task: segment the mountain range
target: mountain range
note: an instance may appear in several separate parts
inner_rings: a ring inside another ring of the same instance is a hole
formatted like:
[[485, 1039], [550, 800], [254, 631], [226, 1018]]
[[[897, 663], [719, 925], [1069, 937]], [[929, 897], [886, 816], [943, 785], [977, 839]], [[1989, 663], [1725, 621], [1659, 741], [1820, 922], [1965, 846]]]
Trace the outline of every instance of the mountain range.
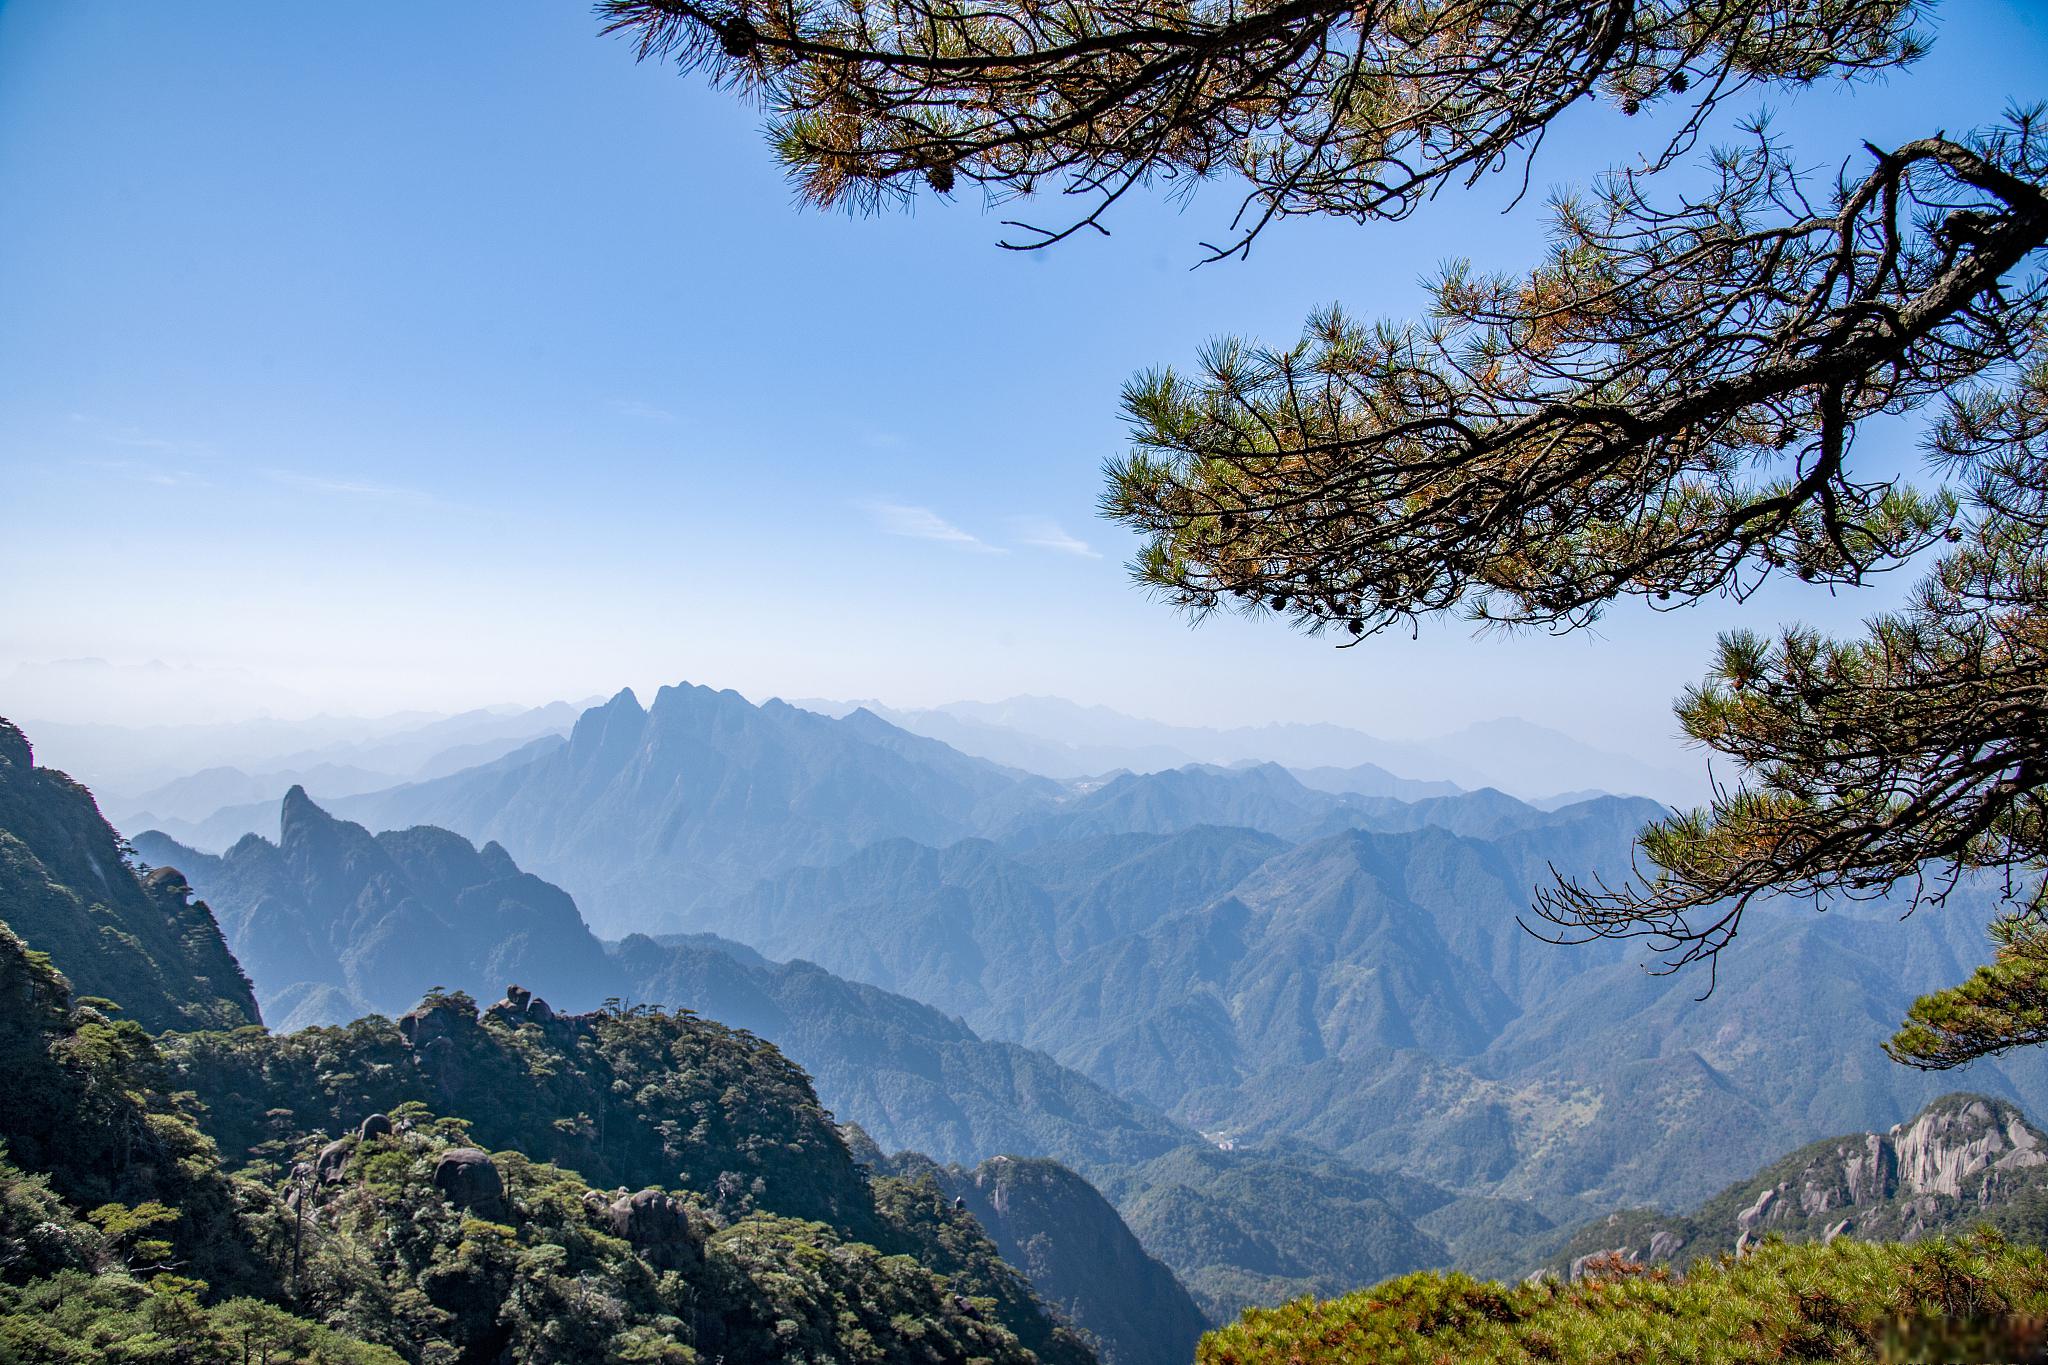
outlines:
[[[582, 715], [570, 735], [442, 779], [331, 803], [337, 816], [400, 831], [425, 822], [485, 842], [570, 894], [600, 934], [653, 930], [612, 953], [614, 991], [666, 1004], [703, 1005], [788, 1044], [834, 1106], [887, 1143], [969, 1166], [996, 1153], [1055, 1156], [1097, 1181], [1215, 1313], [1232, 1310], [1231, 1282], [1268, 1288], [1309, 1279], [1300, 1234], [1253, 1220], [1235, 1260], [1202, 1261], [1215, 1239], [1178, 1213], [1147, 1228], [1133, 1210], [1158, 1180], [1122, 1177], [1197, 1140], [1257, 1156], [1256, 1181], [1280, 1180], [1272, 1153], [1293, 1150], [1370, 1180], [1408, 1229], [1376, 1240], [1382, 1266], [1491, 1254], [1623, 1203], [1684, 1207], [1789, 1148], [1827, 1133], [1894, 1123], [1940, 1093], [1930, 1077], [1893, 1066], [1877, 1048], [1910, 1000], [1981, 961], [1992, 895], [1961, 892], [1944, 909], [1895, 924], [1890, 908], [1759, 906], [1709, 1000], [1697, 975], [1657, 975], [1623, 944], [1554, 947], [1523, 929], [1531, 891], [1552, 875], [1626, 867], [1637, 827], [1660, 808], [1636, 798], [1595, 797], [1546, 809], [1488, 789], [1403, 799], [1315, 788], [1279, 765], [1203, 765], [1065, 784], [995, 765], [857, 710], [837, 717], [680, 686], [644, 708], [627, 692]], [[1972, 1087], [2037, 1108], [2048, 1103], [2048, 1066], [2024, 1056], [1973, 1068]], [[208, 870], [190, 873], [237, 933], [245, 896], [226, 896]], [[1215, 1187], [1253, 1178], [1244, 1163], [1204, 1174], [1205, 1218], [1226, 1207]], [[159, 855], [139, 836], [146, 857], [205, 869], [193, 855]]]
[[[697, 1015], [610, 1000], [594, 1011], [557, 1010], [517, 985], [486, 1011], [464, 990], [434, 985], [415, 1008], [289, 1031], [265, 1031], [220, 924], [174, 870], [148, 867], [100, 817], [85, 789], [44, 767], [14, 726], [0, 728], [0, 1057], [11, 1083], [0, 1097], [0, 1355], [45, 1359], [15, 1295], [53, 1271], [88, 1272], [64, 1291], [83, 1338], [130, 1359], [131, 1326], [106, 1317], [141, 1296], [113, 1239], [169, 1222], [177, 1231], [136, 1254], [200, 1271], [244, 1305], [215, 1323], [195, 1298], [166, 1336], [162, 1305], [146, 1314], [156, 1346], [197, 1361], [233, 1319], [245, 1352], [329, 1362], [688, 1359], [687, 1344], [729, 1359], [866, 1358], [990, 1359], [1021, 1365], [1167, 1365], [1190, 1354], [1204, 1321], [1192, 1299], [1084, 1180], [1047, 1160], [993, 1192], [986, 1213], [1022, 1262], [1062, 1296], [1054, 1307], [1012, 1268], [930, 1159], [911, 1151], [861, 1170], [845, 1145], [866, 1135], [836, 1126], [802, 1073], [761, 1037]], [[566, 991], [610, 986], [617, 969], [560, 891], [519, 872], [503, 851], [425, 827], [378, 836], [327, 815], [297, 789], [287, 795], [280, 844], [247, 838], [225, 858], [190, 861], [221, 894], [233, 936], [252, 949], [292, 945], [311, 953], [259, 953], [258, 969], [324, 972], [342, 984], [263, 990], [303, 1011], [388, 997], [401, 970], [460, 976], [517, 966], [549, 970]], [[537, 1240], [537, 1254], [475, 1274], [476, 1228]], [[588, 1324], [550, 1298], [557, 1268], [604, 1311]], [[1182, 1139], [1167, 1121], [1132, 1115], [1142, 1157]], [[266, 1299], [353, 1326], [336, 1339]], [[1083, 1101], [1076, 1111], [1094, 1141], [1115, 1126]], [[701, 956], [702, 944], [665, 948], [641, 938], [640, 954]], [[589, 1221], [613, 1237], [611, 1253], [591, 1255]], [[309, 1291], [301, 1263], [338, 1256]], [[401, 1291], [359, 1323], [348, 1306]], [[122, 997], [73, 997], [74, 978]], [[297, 1149], [303, 1162], [287, 1177], [273, 1159]], [[514, 963], [506, 938], [520, 938], [536, 955]], [[314, 1355], [282, 1354], [274, 1329]], [[411, 947], [404, 961], [378, 958], [396, 942]], [[171, 1295], [210, 1291], [183, 1279]], [[601, 1194], [582, 1177], [621, 1184]]]
[[[216, 859], [154, 834], [137, 835], [137, 853], [152, 863], [189, 867], [254, 978], [272, 1023], [283, 1030], [344, 1023], [402, 996], [416, 981], [483, 994], [495, 971], [517, 965], [550, 1013], [613, 997], [690, 1010], [770, 1041], [803, 1066], [832, 1111], [919, 1167], [969, 1168], [990, 1158], [1052, 1157], [1117, 1192], [1146, 1248], [1185, 1277], [1209, 1316], [1220, 1321], [1245, 1304], [1301, 1292], [1324, 1292], [1446, 1259], [1443, 1244], [1415, 1227], [1403, 1209], [1438, 1205], [1450, 1195], [1360, 1171], [1317, 1152], [1243, 1150], [1225, 1153], [1147, 1104], [1121, 1097], [1032, 1048], [981, 1038], [961, 1020], [917, 1001], [833, 975], [811, 962], [773, 963], [749, 947], [712, 935], [630, 936], [605, 954], [561, 891], [516, 870], [503, 852], [427, 826], [374, 836], [294, 793], [286, 800], [279, 844], [250, 836]], [[1321, 1187], [1325, 1217], [1304, 1222], [1289, 1209], [1309, 1187]], [[1072, 1276], [1073, 1266], [1042, 1248], [1032, 1254], [1049, 1275]], [[383, 960], [393, 942], [411, 945], [403, 962]], [[491, 928], [508, 921], [526, 925], [513, 934]], [[563, 912], [539, 919], [536, 904]]]
[[[323, 1026], [271, 1035], [196, 1034], [164, 1045], [223, 1151], [259, 1151], [274, 1121], [329, 1131], [366, 1103], [524, 1104], [498, 1032], [571, 1019], [705, 1018], [803, 1066], [876, 1182], [881, 1237], [956, 1256], [946, 1201], [1022, 1271], [1050, 1318], [1015, 1302], [1004, 1321], [1057, 1356], [1055, 1318], [1092, 1337], [1110, 1360], [1167, 1362], [1198, 1327], [1253, 1304], [1343, 1289], [1450, 1262], [1483, 1269], [1715, 1246], [1727, 1224], [1813, 1234], [1831, 1210], [1878, 1235], [1939, 1230], [1979, 1209], [2032, 1219], [2039, 1138], [2010, 1102], [2048, 1099], [2043, 1067], [2027, 1053], [1970, 1074], [1985, 1095], [1945, 1101], [1886, 1136], [1881, 1122], [1928, 1102], [1929, 1081], [1865, 1052], [1925, 981], [1951, 980], [1978, 957], [1991, 890], [1967, 886], [1941, 911], [1895, 924], [1883, 907], [1759, 907], [1710, 1001], [1611, 944], [1562, 949], [1527, 934], [1517, 917], [1545, 875], [1617, 866], [1654, 804], [1612, 796], [1534, 805], [1488, 789], [1396, 797], [1309, 783], [1279, 765], [1205, 765], [1066, 784], [999, 767], [860, 711], [836, 719], [698, 689], [666, 689], [650, 709], [625, 694], [579, 718], [570, 736], [360, 801], [435, 801], [485, 820], [514, 814], [594, 863], [608, 847], [699, 876], [659, 933], [601, 942], [567, 890], [524, 868], [506, 844], [419, 822], [374, 833], [293, 787], [278, 806], [278, 840], [249, 836], [215, 857], [146, 831], [124, 846], [76, 785], [35, 765], [25, 738], [0, 744], [0, 773], [17, 793], [0, 826], [59, 895], [37, 921], [31, 876], [7, 893], [63, 969], [104, 978], [150, 1027], [204, 1027], [254, 1019], [248, 981], [276, 1024]], [[484, 1130], [545, 1154], [606, 1131], [593, 1101], [540, 1098], [556, 1136], [493, 1115]], [[799, 1217], [868, 1218], [796, 1166], [755, 1180]], [[146, 905], [174, 931], [138, 948], [75, 928]], [[713, 852], [734, 839], [755, 851], [751, 881]], [[1814, 1134], [1872, 1127], [1880, 1128], [1767, 1161]], [[527, 982], [481, 1013], [465, 1002], [507, 980]], [[736, 1217], [750, 1207], [738, 1176], [717, 1207]], [[407, 1054], [391, 1053], [378, 1016], [396, 1015]], [[120, 890], [96, 904], [74, 885], [89, 878]], [[458, 1073], [442, 1043], [477, 1053]], [[689, 1179], [725, 1191], [709, 1167]]]
[[[539, 737], [564, 734], [587, 704], [556, 702], [542, 706], [482, 708], [457, 714], [405, 713], [371, 718], [323, 716], [300, 720], [266, 719], [154, 726], [38, 721], [32, 728], [49, 763], [90, 786], [108, 816], [127, 828], [157, 827], [182, 835], [207, 838], [207, 820], [223, 809], [275, 804], [292, 785], [305, 785], [327, 796], [364, 792], [443, 775], [493, 760]], [[222, 849], [245, 830], [234, 829], [216, 845]]]
[[1431, 739], [1391, 741], [1352, 728], [1328, 723], [1282, 723], [1224, 728], [1175, 725], [1052, 697], [1021, 696], [995, 703], [957, 702], [929, 708], [893, 708], [874, 701], [855, 703], [808, 699], [794, 703], [833, 716], [862, 708], [910, 732], [943, 740], [960, 751], [1041, 775], [1069, 780], [1123, 769], [1146, 772], [1197, 764], [1274, 763], [1300, 771], [1333, 768], [1351, 773], [1349, 791], [1410, 800], [1463, 788], [1494, 787], [1534, 801], [1571, 789], [1595, 789], [1689, 803], [1704, 797], [1703, 773], [1672, 762], [1652, 763], [1585, 743], [1550, 728], [1512, 717], [1472, 723]]

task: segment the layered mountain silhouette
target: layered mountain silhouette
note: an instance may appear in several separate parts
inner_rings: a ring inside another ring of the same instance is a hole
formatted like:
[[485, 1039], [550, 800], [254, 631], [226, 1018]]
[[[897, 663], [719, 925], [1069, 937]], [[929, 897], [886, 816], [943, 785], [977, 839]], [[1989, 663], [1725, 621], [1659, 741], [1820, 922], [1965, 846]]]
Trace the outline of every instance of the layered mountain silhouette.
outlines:
[[1000, 769], [859, 713], [836, 721], [774, 701], [757, 708], [735, 693], [685, 685], [663, 688], [647, 708], [628, 690], [582, 715], [565, 742], [536, 744], [517, 761], [333, 803], [334, 810], [382, 829], [428, 823], [515, 849], [523, 864], [571, 890], [599, 932], [688, 927], [693, 908], [748, 885], [766, 870], [834, 860], [880, 838], [907, 837], [927, 843], [949, 843], [1005, 818], [1008, 803], [1050, 783]]
[[1414, 800], [1462, 788], [1499, 787], [1531, 800], [1549, 798], [1567, 786], [1691, 801], [1704, 795], [1703, 774], [1606, 750], [1520, 718], [1505, 717], [1468, 724], [1428, 740], [1395, 741], [1329, 723], [1279, 723], [1221, 728], [1169, 724], [1047, 696], [1020, 696], [997, 702], [957, 702], [929, 708], [895, 709], [878, 702], [853, 703], [807, 700], [797, 703], [825, 714], [842, 715], [860, 706], [905, 729], [942, 740], [966, 753], [1055, 778], [1076, 778], [1121, 769], [1146, 772], [1197, 764], [1235, 765], [1269, 762], [1315, 773], [1313, 787]]
[[224, 930], [240, 961], [257, 982], [270, 1021], [278, 1029], [345, 1021], [366, 1013], [399, 1014], [431, 987], [529, 981], [567, 1008], [588, 1009], [617, 991], [612, 965], [565, 892], [520, 870], [501, 846], [490, 842], [480, 849], [449, 831], [420, 826], [371, 836], [361, 825], [335, 819], [295, 786], [282, 801], [278, 843], [249, 834], [219, 858], [196, 853], [152, 832], [137, 836], [136, 851], [148, 862], [175, 866], [219, 898]]

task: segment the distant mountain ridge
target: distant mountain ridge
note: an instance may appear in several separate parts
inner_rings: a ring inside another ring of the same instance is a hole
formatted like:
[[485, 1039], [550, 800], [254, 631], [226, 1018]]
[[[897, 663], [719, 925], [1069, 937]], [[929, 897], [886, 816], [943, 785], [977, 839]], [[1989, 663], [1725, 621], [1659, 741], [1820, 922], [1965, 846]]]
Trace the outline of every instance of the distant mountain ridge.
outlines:
[[[490, 707], [455, 714], [407, 713], [377, 717], [318, 716], [301, 720], [257, 719], [210, 724], [132, 725], [39, 721], [31, 725], [45, 754], [94, 789], [102, 805], [120, 824], [152, 805], [161, 818], [197, 821], [224, 803], [277, 800], [288, 787], [322, 770], [383, 775], [377, 787], [440, 775], [485, 762], [541, 735], [565, 733], [588, 703], [555, 702], [536, 707]], [[233, 773], [246, 785], [208, 808], [205, 786]], [[190, 780], [211, 773], [195, 790]], [[333, 795], [315, 784], [316, 794]]]
[[[1406, 800], [1314, 788], [1278, 764], [1188, 767], [1065, 785], [973, 758], [860, 709], [837, 719], [702, 688], [666, 688], [647, 709], [628, 692], [580, 717], [573, 734], [441, 780], [330, 803], [336, 813], [388, 828], [433, 823], [514, 851], [521, 866], [567, 889], [602, 932], [703, 930], [961, 1015], [983, 1043], [1009, 1039], [1223, 1141], [1306, 1140], [1355, 1164], [1449, 1187], [1470, 1200], [1538, 1201], [1554, 1221], [1624, 1202], [1692, 1200], [1795, 1142], [1909, 1110], [1935, 1096], [1926, 1079], [1881, 1063], [1874, 1044], [1913, 995], [1970, 969], [1983, 955], [1975, 901], [1891, 927], [1878, 909], [1760, 914], [1714, 1000], [1695, 1006], [1695, 982], [1645, 975], [1620, 945], [1554, 949], [1521, 929], [1531, 894], [1553, 871], [1625, 867], [1651, 802], [1600, 797], [1546, 810], [1487, 788]], [[2048, 1099], [2048, 1067], [2018, 1059], [1984, 1066], [1980, 1087], [2029, 1104]], [[1697, 1142], [1718, 1108], [1720, 1143]], [[1640, 1116], [1638, 1099], [1664, 1106], [1656, 1123]]]
[[1374, 786], [1330, 788], [1409, 800], [1443, 793], [1446, 782], [1465, 789], [1494, 786], [1530, 801], [1549, 798], [1571, 787], [1689, 802], [1704, 796], [1704, 774], [1610, 752], [1514, 716], [1478, 722], [1426, 741], [1390, 741], [1344, 726], [1325, 723], [1278, 723], [1222, 729], [1169, 724], [1051, 697], [1018, 696], [996, 703], [958, 702], [927, 708], [891, 708], [876, 702], [854, 703], [807, 699], [793, 703], [835, 715], [862, 706], [901, 728], [943, 740], [962, 751], [1046, 776], [1068, 779], [1122, 770], [1150, 772], [1196, 764], [1232, 765], [1268, 762], [1298, 770], [1372, 770]]
[[976, 1161], [995, 1151], [1040, 1152], [1082, 1167], [1144, 1160], [1194, 1138], [1187, 1130], [1016, 1044], [984, 1040], [956, 1018], [901, 996], [833, 976], [810, 963], [773, 963], [746, 948], [695, 937], [666, 945], [636, 934], [606, 951], [562, 890], [520, 870], [495, 843], [478, 850], [456, 834], [426, 826], [376, 835], [327, 813], [297, 791], [288, 799], [281, 843], [247, 837], [224, 857], [208, 857], [152, 833], [137, 835], [136, 848], [149, 861], [182, 869], [220, 905], [221, 925], [253, 975], [278, 1029], [343, 1024], [371, 1011], [396, 1016], [431, 985], [486, 994], [515, 979], [559, 1010], [582, 1010], [613, 997], [692, 1009], [775, 1041], [808, 1066], [836, 1110], [896, 1147], [923, 1150], [944, 1161]]
[[[605, 934], [698, 927], [762, 877], [796, 867], [829, 865], [879, 841], [901, 837], [932, 848], [983, 836], [1014, 847], [1102, 834], [1181, 831], [1203, 824], [1246, 827], [1296, 840], [1344, 828], [1467, 818], [1487, 801], [1483, 793], [1442, 794], [1443, 784], [1413, 784], [1416, 800], [1451, 803], [1433, 808], [1353, 789], [1385, 785], [1359, 771], [1318, 775], [1323, 787], [1307, 785], [1278, 764], [1201, 765], [1064, 784], [960, 753], [938, 740], [909, 733], [864, 708], [833, 719], [775, 701], [756, 707], [735, 693], [684, 685], [663, 689], [646, 709], [629, 689], [582, 715], [565, 741], [544, 737], [492, 762], [427, 782], [320, 801], [336, 814], [385, 830], [426, 823], [516, 850], [521, 863], [573, 892], [593, 926]], [[244, 831], [269, 828], [270, 811], [260, 806], [226, 809], [198, 827], [223, 846]], [[1541, 814], [1499, 795], [1494, 800], [1526, 820]]]
[[628, 689], [580, 716], [567, 741], [515, 766], [474, 769], [436, 780], [330, 803], [335, 812], [384, 829], [429, 823], [517, 849], [523, 864], [573, 891], [593, 926], [605, 933], [686, 925], [690, 909], [750, 883], [766, 869], [832, 860], [878, 838], [907, 837], [930, 843], [950, 842], [1005, 814], [1004, 802], [1044, 781], [997, 768], [858, 714], [836, 721], [775, 702], [756, 708], [736, 693], [684, 685], [663, 688], [647, 708]]

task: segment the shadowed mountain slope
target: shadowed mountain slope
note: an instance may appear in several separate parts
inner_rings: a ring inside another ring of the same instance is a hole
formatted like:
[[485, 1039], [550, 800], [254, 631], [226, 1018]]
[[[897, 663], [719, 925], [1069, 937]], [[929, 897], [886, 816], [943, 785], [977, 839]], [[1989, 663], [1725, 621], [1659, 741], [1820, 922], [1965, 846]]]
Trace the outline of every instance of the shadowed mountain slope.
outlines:
[[34, 950], [47, 954], [78, 994], [115, 1000], [146, 1029], [229, 1027], [258, 1021], [257, 1002], [206, 904], [193, 902], [186, 880], [170, 871], [137, 875], [118, 835], [101, 817], [90, 793], [61, 773], [34, 766], [31, 744], [14, 725], [0, 719], [0, 918]]

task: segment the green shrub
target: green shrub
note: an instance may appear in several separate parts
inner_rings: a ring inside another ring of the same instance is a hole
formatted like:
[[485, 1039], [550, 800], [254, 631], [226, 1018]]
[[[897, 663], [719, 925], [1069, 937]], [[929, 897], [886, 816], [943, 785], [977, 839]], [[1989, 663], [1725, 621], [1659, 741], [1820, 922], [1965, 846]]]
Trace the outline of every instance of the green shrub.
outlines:
[[1329, 1301], [1302, 1299], [1279, 1307], [1249, 1310], [1236, 1322], [1203, 1338], [1197, 1365], [1395, 1365], [1475, 1365], [1561, 1362], [1588, 1365], [1716, 1365], [1813, 1360], [1885, 1363], [1977, 1360], [2038, 1361], [2048, 1358], [2048, 1258], [2037, 1248], [2013, 1246], [1987, 1230], [1966, 1239], [1875, 1245], [1844, 1238], [1827, 1245], [1767, 1241], [1747, 1254], [1699, 1262], [1682, 1276], [1613, 1259], [1575, 1283], [1547, 1279], [1511, 1288], [1457, 1274], [1418, 1273]]

